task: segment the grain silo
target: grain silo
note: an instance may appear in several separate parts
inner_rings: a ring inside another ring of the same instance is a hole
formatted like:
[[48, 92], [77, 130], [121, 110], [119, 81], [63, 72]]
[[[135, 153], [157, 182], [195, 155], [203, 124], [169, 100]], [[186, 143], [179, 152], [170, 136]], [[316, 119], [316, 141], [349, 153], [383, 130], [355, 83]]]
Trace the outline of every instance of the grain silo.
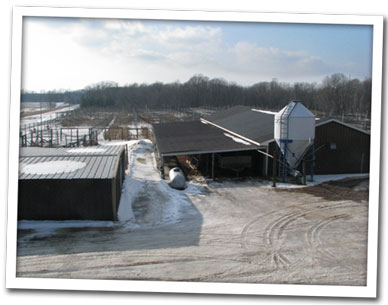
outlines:
[[315, 131], [315, 115], [308, 110], [305, 106], [298, 101], [292, 101], [285, 107], [275, 115], [274, 132], [275, 140], [282, 154], [282, 173], [283, 181], [285, 180], [285, 176], [288, 171], [296, 168], [300, 163], [308, 149], [314, 143]]

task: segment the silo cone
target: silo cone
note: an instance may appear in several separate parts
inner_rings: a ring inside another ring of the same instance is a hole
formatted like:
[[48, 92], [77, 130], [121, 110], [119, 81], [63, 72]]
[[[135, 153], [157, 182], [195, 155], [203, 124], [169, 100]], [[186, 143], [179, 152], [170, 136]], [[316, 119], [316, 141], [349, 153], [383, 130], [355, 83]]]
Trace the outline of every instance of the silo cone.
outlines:
[[315, 135], [315, 115], [308, 110], [305, 106], [298, 101], [292, 101], [285, 107], [275, 115], [275, 122], [274, 129], [275, 139], [283, 155], [283, 166], [287, 166], [291, 169], [295, 169], [303, 158], [309, 147], [313, 144]]

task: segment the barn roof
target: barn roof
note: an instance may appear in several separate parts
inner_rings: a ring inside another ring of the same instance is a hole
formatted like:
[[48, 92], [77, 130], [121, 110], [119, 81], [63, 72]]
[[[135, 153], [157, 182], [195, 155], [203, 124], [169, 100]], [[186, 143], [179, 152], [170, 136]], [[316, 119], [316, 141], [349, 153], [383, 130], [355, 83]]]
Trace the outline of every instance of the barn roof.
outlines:
[[336, 123], [344, 126], [355, 130], [365, 134], [368, 135], [370, 135], [370, 132], [366, 130], [362, 129], [347, 123], [340, 121], [336, 119], [330, 118], [325, 118], [325, 119], [317, 121], [316, 123], [316, 127], [322, 126], [329, 123]]
[[19, 179], [23, 180], [30, 179], [110, 179], [116, 175], [115, 170], [120, 154], [124, 150], [124, 146], [101, 146], [77, 148], [45, 148], [29, 147], [20, 149], [19, 164]]
[[154, 133], [158, 149], [160, 154], [165, 156], [172, 155], [181, 155], [196, 154], [250, 150], [258, 150], [257, 146], [242, 140], [225, 131], [199, 120], [196, 121], [176, 122], [157, 124], [153, 124]]
[[31, 147], [24, 147], [20, 148], [19, 154], [21, 158], [25, 157], [42, 156], [103, 156], [115, 156], [123, 150], [123, 145], [100, 145], [96, 146], [83, 147], [53, 148]]
[[212, 115], [205, 119], [207, 121], [222, 129], [227, 130], [258, 143], [263, 143], [272, 140], [274, 137], [274, 114], [270, 112], [261, 111], [244, 106], [236, 106]]

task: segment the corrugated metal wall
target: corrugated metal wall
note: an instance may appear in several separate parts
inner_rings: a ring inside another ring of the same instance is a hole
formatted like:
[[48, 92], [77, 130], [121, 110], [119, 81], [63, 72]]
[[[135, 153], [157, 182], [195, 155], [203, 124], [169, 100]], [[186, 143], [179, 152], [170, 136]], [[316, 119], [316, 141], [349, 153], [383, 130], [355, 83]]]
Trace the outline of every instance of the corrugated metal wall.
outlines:
[[[109, 178], [103, 179], [88, 178], [80, 179], [19, 179], [18, 207], [18, 220], [117, 220], [117, 213], [120, 200], [123, 181], [125, 177], [125, 171], [127, 163], [127, 157], [126, 152], [124, 149], [115, 157], [114, 175]], [[105, 158], [100, 158], [101, 162]]]
[[370, 151], [370, 135], [352, 128], [343, 125], [334, 121], [316, 127], [315, 150], [315, 174], [330, 174], [353, 173], [369, 173]]

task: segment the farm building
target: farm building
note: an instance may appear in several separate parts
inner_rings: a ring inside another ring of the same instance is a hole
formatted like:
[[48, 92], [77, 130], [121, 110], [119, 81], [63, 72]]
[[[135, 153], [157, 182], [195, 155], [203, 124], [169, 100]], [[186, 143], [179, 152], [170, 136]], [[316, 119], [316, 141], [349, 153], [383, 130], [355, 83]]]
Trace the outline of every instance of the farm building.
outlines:
[[341, 122], [337, 120], [331, 119], [316, 124], [315, 135], [316, 133], [315, 146], [315, 173], [320, 174], [360, 173], [368, 173], [370, 160], [370, 134], [366, 131]]
[[[197, 121], [157, 124], [153, 125], [154, 136], [162, 171], [172, 163], [178, 164], [184, 168], [188, 166], [197, 169], [203, 174], [210, 177], [223, 176], [271, 176], [273, 167], [272, 158], [277, 150], [278, 161], [277, 175], [281, 175], [282, 158], [285, 157], [284, 168], [290, 169], [292, 164], [294, 169], [301, 171], [302, 160], [307, 164], [305, 174], [368, 173], [369, 169], [370, 136], [368, 132], [336, 120], [321, 121], [316, 119], [314, 115], [298, 101], [293, 101], [278, 113], [263, 111], [244, 106], [237, 106], [217, 113]], [[276, 127], [276, 123], [287, 116], [287, 120]], [[287, 140], [283, 139], [282, 134], [287, 134]], [[292, 133], [294, 138], [288, 138]], [[290, 130], [295, 126], [296, 130]]]
[[20, 149], [18, 207], [18, 220], [117, 220], [117, 212], [120, 200], [121, 190], [127, 164], [127, 156], [125, 146], [93, 146], [95, 147], [71, 148], [45, 148], [29, 147]]

